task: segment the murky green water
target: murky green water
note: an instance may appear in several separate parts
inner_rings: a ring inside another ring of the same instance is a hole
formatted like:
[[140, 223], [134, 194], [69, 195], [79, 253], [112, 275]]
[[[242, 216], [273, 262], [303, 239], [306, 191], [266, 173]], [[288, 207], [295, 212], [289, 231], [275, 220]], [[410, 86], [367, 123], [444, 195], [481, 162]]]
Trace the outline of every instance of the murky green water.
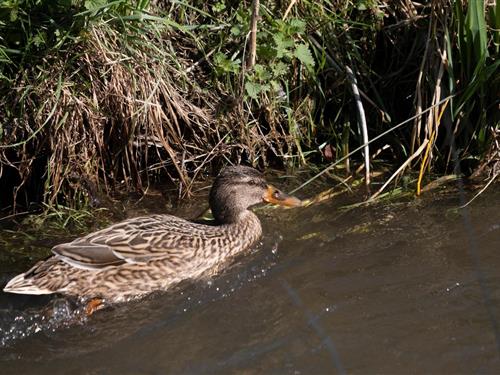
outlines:
[[[141, 301], [101, 311], [86, 320], [68, 323], [70, 313], [66, 301], [58, 299], [0, 294], [0, 329], [5, 345], [0, 350], [0, 364], [2, 374], [259, 374], [402, 373], [500, 373], [499, 347], [493, 326], [500, 321], [500, 190], [496, 184], [464, 210], [457, 210], [459, 195], [453, 192], [434, 194], [406, 203], [390, 203], [344, 211], [339, 207], [362, 198], [352, 196], [315, 206], [293, 210], [268, 210], [259, 213], [264, 225], [265, 234], [261, 244], [251, 253], [239, 258], [233, 266], [209, 283], [187, 283], [171, 293], [155, 294]], [[2, 286], [13, 273], [5, 269], [7, 249], [3, 248]], [[16, 264], [16, 255], [8, 255], [9, 268]], [[44, 316], [45, 309], [57, 311], [57, 317]], [[27, 261], [19, 255], [19, 262]]]

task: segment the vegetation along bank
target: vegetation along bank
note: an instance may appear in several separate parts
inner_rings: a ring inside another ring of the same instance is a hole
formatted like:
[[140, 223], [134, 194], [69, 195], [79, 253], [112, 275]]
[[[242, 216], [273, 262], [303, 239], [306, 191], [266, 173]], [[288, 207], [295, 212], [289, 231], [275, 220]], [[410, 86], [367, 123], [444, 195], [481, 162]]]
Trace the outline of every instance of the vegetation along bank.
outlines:
[[436, 174], [484, 175], [490, 181], [499, 174], [500, 133], [499, 88], [500, 3], [486, 0], [384, 1], [380, 0], [282, 1], [204, 1], [0, 0], [0, 206], [4, 214], [54, 207], [82, 208], [92, 203], [95, 192], [132, 191], [142, 192], [156, 181], [173, 181], [181, 196], [189, 195], [195, 181], [216, 173], [228, 162], [287, 169], [305, 166], [346, 177], [358, 171], [368, 183], [372, 172], [381, 168], [379, 162], [388, 162], [393, 176], [414, 171], [413, 189], [418, 190]]

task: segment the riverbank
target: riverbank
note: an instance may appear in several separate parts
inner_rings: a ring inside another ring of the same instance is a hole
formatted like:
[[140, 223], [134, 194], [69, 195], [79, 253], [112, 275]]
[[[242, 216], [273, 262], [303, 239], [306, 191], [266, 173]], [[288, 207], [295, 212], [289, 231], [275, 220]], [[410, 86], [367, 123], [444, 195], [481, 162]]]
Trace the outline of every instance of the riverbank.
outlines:
[[[321, 172], [336, 162], [343, 170], [329, 169], [343, 180], [360, 175], [367, 181], [379, 172], [378, 161], [390, 164], [397, 183], [405, 173], [419, 173], [412, 186], [416, 192], [435, 176], [450, 174], [472, 175], [478, 170], [495, 177], [499, 158], [498, 74], [499, 6], [492, 2], [443, 1], [387, 3], [382, 1], [290, 3], [262, 1], [257, 9], [250, 2], [206, 4], [202, 2], [170, 4], [168, 9], [149, 1], [88, 2], [46, 1], [31, 3], [12, 1], [0, 8], [0, 83], [0, 208], [7, 214], [65, 209], [83, 211], [100, 203], [101, 197], [118, 192], [143, 193], [159, 181], [174, 184], [176, 197], [190, 196], [196, 183], [216, 174], [226, 163], [245, 163], [264, 169], [271, 167], [294, 171], [303, 166]], [[258, 8], [258, 23], [251, 23]]]

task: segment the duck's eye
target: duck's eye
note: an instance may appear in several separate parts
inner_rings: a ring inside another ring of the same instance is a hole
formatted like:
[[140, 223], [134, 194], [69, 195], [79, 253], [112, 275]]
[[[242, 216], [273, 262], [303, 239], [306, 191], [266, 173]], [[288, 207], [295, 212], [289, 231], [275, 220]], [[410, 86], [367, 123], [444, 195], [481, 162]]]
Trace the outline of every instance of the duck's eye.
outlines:
[[248, 183], [250, 185], [256, 186], [260, 186], [263, 184], [259, 182], [260, 181], [254, 180], [249, 180]]
[[274, 190], [273, 197], [273, 198], [278, 199], [280, 199], [281, 193], [280, 191], [276, 190], [275, 192]]

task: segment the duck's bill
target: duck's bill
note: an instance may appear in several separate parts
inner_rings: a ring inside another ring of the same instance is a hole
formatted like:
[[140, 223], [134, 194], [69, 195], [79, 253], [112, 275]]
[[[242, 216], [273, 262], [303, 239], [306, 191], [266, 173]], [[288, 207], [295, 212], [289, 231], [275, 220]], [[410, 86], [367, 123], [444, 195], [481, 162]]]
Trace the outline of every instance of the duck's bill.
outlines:
[[267, 189], [262, 199], [266, 202], [287, 207], [297, 207], [302, 205], [302, 201], [295, 197], [282, 192], [273, 186], [272, 185], [268, 185]]

